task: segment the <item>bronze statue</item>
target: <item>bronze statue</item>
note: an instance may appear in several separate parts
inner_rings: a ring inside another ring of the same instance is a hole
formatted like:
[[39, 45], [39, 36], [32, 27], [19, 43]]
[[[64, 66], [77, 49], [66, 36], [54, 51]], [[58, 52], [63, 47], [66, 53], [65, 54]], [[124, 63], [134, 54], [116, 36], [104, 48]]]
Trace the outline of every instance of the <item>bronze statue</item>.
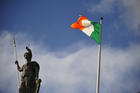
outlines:
[[39, 70], [40, 68], [38, 63], [34, 61], [31, 61], [32, 57], [32, 53], [31, 48], [30, 50], [27, 46], [26, 49], [28, 52], [25, 53], [24, 56], [27, 62], [27, 63], [22, 66], [22, 68], [20, 67], [18, 62], [16, 59], [15, 63], [17, 66], [18, 71], [21, 72], [22, 72], [21, 81], [19, 88], [19, 93], [39, 93], [40, 83], [41, 83], [41, 79], [39, 79]]

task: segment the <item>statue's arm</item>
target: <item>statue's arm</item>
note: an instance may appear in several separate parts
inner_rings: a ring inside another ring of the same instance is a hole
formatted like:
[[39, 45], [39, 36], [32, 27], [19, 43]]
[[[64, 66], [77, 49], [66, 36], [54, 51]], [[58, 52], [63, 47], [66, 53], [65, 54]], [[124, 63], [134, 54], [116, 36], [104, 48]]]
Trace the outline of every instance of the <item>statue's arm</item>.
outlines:
[[36, 74], [35, 72], [35, 78], [37, 81], [39, 73], [39, 69], [37, 67], [35, 70]]
[[24, 70], [19, 66], [19, 65], [18, 61], [16, 59], [15, 63], [17, 66], [17, 70], [20, 72]]
[[35, 63], [34, 65], [35, 69], [35, 73], [34, 76], [35, 74], [35, 79], [38, 80], [39, 76], [39, 72], [40, 68], [38, 63]]

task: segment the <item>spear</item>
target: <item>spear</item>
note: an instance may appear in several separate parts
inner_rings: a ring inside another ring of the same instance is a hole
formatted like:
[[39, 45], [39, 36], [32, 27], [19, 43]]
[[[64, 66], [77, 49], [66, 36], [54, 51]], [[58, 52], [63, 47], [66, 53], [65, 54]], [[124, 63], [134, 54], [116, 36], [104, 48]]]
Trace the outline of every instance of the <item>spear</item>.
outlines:
[[[15, 59], [17, 62], [17, 55], [16, 46], [16, 42], [15, 37], [13, 38], [14, 44], [14, 49]], [[17, 79], [18, 87], [20, 85], [19, 78], [19, 73], [17, 69]]]

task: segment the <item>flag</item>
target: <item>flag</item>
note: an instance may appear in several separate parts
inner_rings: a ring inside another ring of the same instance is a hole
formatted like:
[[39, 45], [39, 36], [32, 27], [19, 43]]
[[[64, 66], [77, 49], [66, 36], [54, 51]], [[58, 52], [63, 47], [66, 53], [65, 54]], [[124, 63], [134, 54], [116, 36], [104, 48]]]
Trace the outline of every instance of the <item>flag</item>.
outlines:
[[101, 28], [101, 24], [97, 22], [93, 22], [89, 20], [88, 19], [88, 18], [81, 15], [80, 14], [79, 20], [78, 18], [77, 22], [76, 22], [71, 25], [71, 28], [78, 29], [79, 29], [87, 35], [93, 39], [99, 44], [100, 44], [100, 41], [101, 37], [100, 39]]

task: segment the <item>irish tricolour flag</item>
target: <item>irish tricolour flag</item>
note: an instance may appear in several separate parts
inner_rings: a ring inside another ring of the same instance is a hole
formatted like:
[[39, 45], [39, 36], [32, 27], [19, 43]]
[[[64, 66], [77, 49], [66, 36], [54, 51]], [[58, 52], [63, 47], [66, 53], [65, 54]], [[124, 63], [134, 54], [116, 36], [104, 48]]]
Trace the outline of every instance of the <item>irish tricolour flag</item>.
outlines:
[[91, 22], [93, 21], [88, 20], [88, 18], [81, 15], [80, 14], [79, 20], [78, 18], [77, 22], [74, 23], [70, 26], [75, 29], [79, 29], [87, 35], [93, 39], [99, 44], [100, 42], [100, 38], [101, 28], [101, 24], [96, 22]]

